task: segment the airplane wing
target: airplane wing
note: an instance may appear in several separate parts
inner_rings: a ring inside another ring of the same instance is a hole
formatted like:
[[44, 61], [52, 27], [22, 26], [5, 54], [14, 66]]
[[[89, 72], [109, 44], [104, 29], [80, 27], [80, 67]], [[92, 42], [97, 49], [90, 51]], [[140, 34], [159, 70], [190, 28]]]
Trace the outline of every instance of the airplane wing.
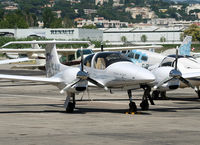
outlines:
[[48, 40], [44, 41], [12, 41], [7, 43], [2, 46], [2, 48], [9, 45], [14, 44], [89, 44], [90, 46], [90, 41], [66, 41], [62, 40], [64, 41], [60, 40], [62, 41], [52, 40]]
[[[32, 48], [28, 49], [12, 49], [6, 48], [8, 49], [0, 49], [0, 53], [45, 53], [45, 49], [30, 49]], [[71, 52], [75, 52], [78, 50], [76, 49], [57, 49], [58, 54], [59, 53], [62, 53], [65, 52], [63, 53], [67, 52], [65, 53]]]
[[10, 59], [4, 60], [0, 60], [0, 64], [7, 64], [11, 63], [22, 62], [32, 60], [28, 58], [19, 58], [17, 59]]
[[194, 72], [192, 73], [188, 73], [182, 74], [182, 77], [186, 79], [191, 79], [194, 80], [192, 79], [196, 80], [200, 80], [200, 72]]
[[[149, 46], [136, 46], [122, 47], [111, 47], [103, 48], [104, 51], [119, 51], [126, 50], [141, 49], [158, 49], [164, 47], [160, 45], [151, 45]], [[101, 48], [92, 48], [91, 47], [92, 51], [97, 52], [101, 51]]]
[[36, 69], [41, 68], [45, 69], [45, 64], [29, 64], [25, 65], [16, 65], [11, 68], [13, 69]]
[[59, 78], [53, 77], [49, 78], [37, 77], [24, 76], [14, 75], [8, 75], [0, 74], [0, 79], [14, 80], [21, 81], [26, 81], [39, 82], [52, 83], [50, 84], [59, 83], [63, 81]]

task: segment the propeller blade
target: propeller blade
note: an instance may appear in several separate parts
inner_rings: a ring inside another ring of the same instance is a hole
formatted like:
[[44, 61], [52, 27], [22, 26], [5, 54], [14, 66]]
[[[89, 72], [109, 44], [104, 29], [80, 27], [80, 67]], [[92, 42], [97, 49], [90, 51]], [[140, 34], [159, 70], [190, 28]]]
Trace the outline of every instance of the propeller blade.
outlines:
[[152, 88], [156, 89], [159, 88], [159, 87], [173, 79], [173, 77], [168, 77], [166, 78]]
[[63, 88], [60, 92], [61, 94], [65, 93], [63, 92], [67, 90], [70, 88], [80, 81], [82, 80], [80, 79], [76, 79], [70, 83]]
[[175, 70], [177, 70], [178, 57], [178, 45], [176, 48], [176, 53], [175, 66]]
[[88, 81], [94, 84], [99, 87], [104, 88], [106, 90], [108, 90], [108, 88], [102, 84], [93, 79], [89, 77], [88, 76]]
[[196, 91], [198, 89], [192, 85], [189, 81], [182, 77], [179, 78], [180, 80], [181, 81], [188, 86], [192, 88]]
[[84, 70], [83, 66], [84, 68], [83, 63], [83, 48], [81, 46], [81, 52], [80, 50], [81, 58], [81, 71], [83, 71]]

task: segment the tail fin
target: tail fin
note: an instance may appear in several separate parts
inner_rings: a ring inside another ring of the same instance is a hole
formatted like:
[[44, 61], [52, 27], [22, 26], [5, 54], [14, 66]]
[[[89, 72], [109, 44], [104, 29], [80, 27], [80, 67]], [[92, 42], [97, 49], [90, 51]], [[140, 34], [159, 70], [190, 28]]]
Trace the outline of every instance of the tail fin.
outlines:
[[193, 36], [186, 36], [183, 42], [179, 48], [179, 55], [190, 56], [191, 47], [192, 37]]
[[58, 55], [56, 49], [56, 44], [47, 44], [46, 49], [45, 47], [46, 51], [46, 73], [47, 77], [51, 77], [61, 71], [63, 65], [60, 63]]

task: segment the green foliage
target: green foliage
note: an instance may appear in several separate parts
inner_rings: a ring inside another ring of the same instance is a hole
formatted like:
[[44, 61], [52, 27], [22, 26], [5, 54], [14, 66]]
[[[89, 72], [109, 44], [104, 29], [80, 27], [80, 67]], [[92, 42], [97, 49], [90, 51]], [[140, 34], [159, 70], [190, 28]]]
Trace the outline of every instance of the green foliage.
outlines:
[[127, 43], [127, 39], [126, 36], [122, 36], [121, 39], [121, 41], [125, 43], [126, 41]]
[[146, 35], [142, 35], [141, 37], [141, 41], [144, 42], [148, 41], [147, 40], [147, 36]]
[[25, 15], [24, 14], [23, 15], [21, 11], [17, 11], [15, 12], [6, 14], [5, 16], [4, 14], [4, 18], [0, 20], [0, 28], [27, 28], [29, 27], [25, 19]]
[[62, 23], [62, 19], [58, 18], [54, 18], [52, 22], [50, 24], [50, 28], [62, 28], [63, 27]]
[[44, 28], [50, 28], [51, 23], [54, 21], [54, 16], [55, 16], [53, 12], [52, 12], [50, 8], [45, 8], [42, 15], [43, 20], [44, 24]]
[[184, 32], [185, 37], [187, 35], [192, 36], [192, 40], [195, 41], [200, 41], [200, 27], [194, 24], [192, 25], [190, 25], [190, 27], [184, 31]]
[[160, 39], [160, 42], [166, 42], [166, 39], [163, 35]]
[[96, 26], [92, 24], [88, 25], [85, 25], [81, 28], [90, 29], [96, 29]]

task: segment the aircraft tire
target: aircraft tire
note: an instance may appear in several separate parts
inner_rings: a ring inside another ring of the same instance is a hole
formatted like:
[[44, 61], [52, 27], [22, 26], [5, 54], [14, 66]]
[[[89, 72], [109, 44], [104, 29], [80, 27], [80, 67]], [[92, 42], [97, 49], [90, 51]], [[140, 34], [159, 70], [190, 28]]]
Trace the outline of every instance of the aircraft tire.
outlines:
[[159, 91], [153, 91], [152, 94], [152, 99], [155, 100], [159, 99]]
[[137, 111], [137, 107], [135, 103], [136, 102], [130, 102], [129, 105], [129, 113], [135, 112], [134, 113], [138, 112]]
[[197, 92], [199, 99], [200, 97], [200, 91]]
[[144, 110], [149, 110], [149, 105], [148, 100], [143, 100], [140, 104], [141, 109]]
[[167, 100], [166, 93], [166, 91], [162, 91], [161, 93], [160, 91], [160, 95], [162, 100]]
[[70, 102], [69, 102], [67, 107], [66, 110], [67, 113], [73, 113], [75, 107], [74, 103]]

